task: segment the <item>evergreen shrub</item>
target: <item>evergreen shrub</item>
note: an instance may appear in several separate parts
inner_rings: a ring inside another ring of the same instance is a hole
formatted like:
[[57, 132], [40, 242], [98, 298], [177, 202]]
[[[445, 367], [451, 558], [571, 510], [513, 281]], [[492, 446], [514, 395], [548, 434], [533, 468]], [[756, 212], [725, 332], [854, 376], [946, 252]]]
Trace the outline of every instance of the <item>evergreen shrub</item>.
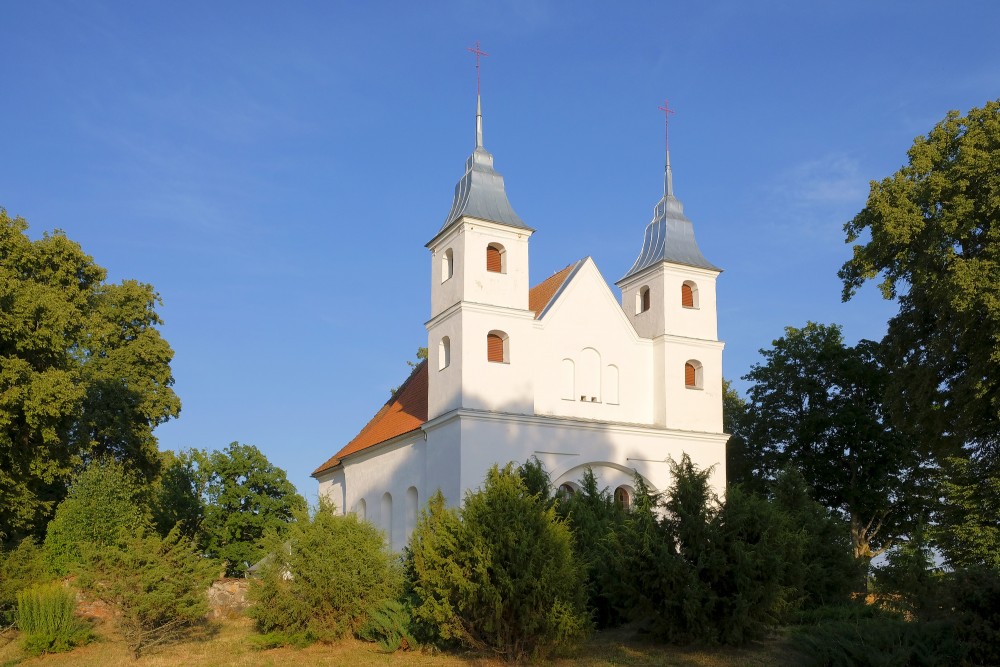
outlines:
[[31, 538], [25, 538], [18, 546], [6, 552], [0, 550], [0, 628], [11, 625], [15, 622], [18, 592], [37, 584], [47, 583], [53, 579], [53, 575], [40, 549]]
[[399, 561], [390, 553], [381, 530], [351, 514], [344, 516], [335, 514], [331, 505], [322, 500], [313, 515], [301, 511], [283, 536], [274, 533], [268, 538], [266, 552], [259, 578], [251, 580], [250, 597], [254, 604], [248, 611], [262, 636], [261, 646], [288, 644], [301, 645], [317, 641], [333, 641], [349, 634], [358, 635], [369, 618], [371, 610], [380, 608], [386, 601], [398, 599], [402, 591], [402, 573]]
[[80, 619], [74, 615], [76, 601], [74, 592], [56, 582], [45, 584], [35, 585], [17, 593], [16, 625], [22, 634], [23, 650], [30, 655], [35, 656], [45, 653], [66, 652], [77, 646], [87, 643], [93, 637], [89, 627]]
[[491, 468], [481, 490], [467, 492], [461, 510], [447, 508], [440, 492], [431, 497], [410, 539], [408, 569], [413, 597], [415, 620], [433, 628], [438, 641], [456, 640], [475, 649], [492, 651], [507, 662], [542, 657], [569, 646], [589, 633], [590, 623], [586, 609], [585, 570], [573, 555], [571, 531], [566, 523], [558, 518], [553, 505], [536, 492], [532, 494], [514, 465]]
[[190, 539], [184, 538], [176, 527], [164, 539], [152, 530], [143, 530], [117, 545], [106, 546], [92, 545], [83, 552], [87, 562], [78, 581], [87, 591], [111, 604], [117, 612], [117, 626], [126, 644], [136, 658], [152, 647], [178, 640], [202, 625], [209, 610], [207, 590], [211, 583], [222, 571], [218, 562], [203, 557]]

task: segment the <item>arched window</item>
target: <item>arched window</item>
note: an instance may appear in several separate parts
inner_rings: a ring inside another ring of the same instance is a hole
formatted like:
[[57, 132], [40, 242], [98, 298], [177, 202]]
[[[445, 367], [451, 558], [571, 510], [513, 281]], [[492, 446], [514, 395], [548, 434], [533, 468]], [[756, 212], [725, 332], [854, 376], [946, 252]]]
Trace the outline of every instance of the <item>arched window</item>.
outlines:
[[361, 521], [366, 520], [367, 516], [366, 507], [366, 502], [363, 497], [356, 502], [355, 508], [355, 514]]
[[640, 314], [649, 310], [651, 303], [650, 290], [648, 286], [643, 286], [636, 294], [636, 314]]
[[406, 495], [405, 538], [408, 540], [416, 524], [418, 508], [418, 492], [416, 488], [412, 486], [407, 489]]
[[441, 262], [441, 282], [443, 283], [452, 277], [454, 272], [454, 257], [453, 250], [450, 248], [444, 251]]
[[619, 486], [614, 493], [614, 502], [622, 508], [626, 510], [630, 509], [632, 499], [630, 491], [626, 486]]
[[604, 381], [604, 392], [603, 394], [604, 402], [615, 405], [619, 403], [619, 371], [616, 365], [608, 365], [605, 369], [603, 381]]
[[509, 363], [509, 338], [503, 331], [490, 331], [487, 335], [487, 358], [488, 362], [499, 363]]
[[439, 370], [442, 370], [446, 368], [450, 365], [450, 338], [447, 336], [443, 336], [439, 344], [438, 360], [439, 364]]
[[702, 364], [699, 362], [694, 360], [690, 360], [685, 363], [685, 386], [689, 388], [694, 388], [698, 389], [702, 388]]
[[698, 292], [696, 284], [690, 281], [685, 281], [681, 287], [681, 306], [687, 308], [698, 308]]
[[598, 351], [592, 348], [586, 348], [579, 354], [579, 371], [577, 379], [577, 393], [581, 401], [592, 402], [599, 402], [601, 398], [601, 357]]
[[569, 483], [562, 483], [557, 490], [557, 495], [561, 496], [565, 499], [570, 499], [575, 495], [576, 491], [575, 487]]
[[566, 358], [561, 361], [561, 398], [568, 400], [575, 400], [575, 365], [572, 359]]
[[501, 273], [506, 273], [506, 260], [504, 247], [498, 243], [491, 243], [487, 246], [486, 253], [486, 264], [488, 272]]
[[392, 511], [392, 498], [390, 492], [385, 492], [381, 501], [381, 514], [380, 518], [382, 526], [386, 534], [387, 539], [389, 543], [390, 549], [392, 549], [393, 538], [392, 527], [393, 522]]

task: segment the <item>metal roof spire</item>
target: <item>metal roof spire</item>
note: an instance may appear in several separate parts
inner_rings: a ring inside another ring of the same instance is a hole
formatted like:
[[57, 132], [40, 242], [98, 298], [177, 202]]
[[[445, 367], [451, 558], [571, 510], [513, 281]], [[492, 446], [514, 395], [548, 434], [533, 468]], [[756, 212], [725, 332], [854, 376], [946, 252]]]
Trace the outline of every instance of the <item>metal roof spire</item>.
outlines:
[[710, 263], [702, 254], [695, 239], [692, 222], [685, 216], [683, 205], [673, 194], [672, 175], [669, 147], [669, 115], [674, 113], [665, 99], [663, 106], [658, 107], [665, 115], [665, 158], [663, 196], [654, 208], [653, 220], [646, 227], [642, 249], [633, 266], [618, 283], [619, 285], [628, 278], [662, 262], [698, 267], [717, 271], [721, 270]]
[[481, 101], [480, 56], [489, 56], [489, 54], [481, 50], [478, 39], [474, 47], [469, 47], [466, 49], [476, 55], [477, 92], [476, 136], [476, 148], [483, 148], [482, 110]]
[[505, 191], [503, 178], [493, 167], [493, 156], [483, 147], [481, 91], [480, 80], [480, 57], [489, 55], [481, 50], [478, 40], [474, 46], [466, 49], [476, 55], [477, 85], [476, 144], [473, 154], [467, 159], [465, 174], [456, 185], [452, 207], [440, 231], [439, 235], [449, 228], [461, 218], [466, 216], [494, 222], [531, 231], [534, 231], [523, 222], [510, 205]]

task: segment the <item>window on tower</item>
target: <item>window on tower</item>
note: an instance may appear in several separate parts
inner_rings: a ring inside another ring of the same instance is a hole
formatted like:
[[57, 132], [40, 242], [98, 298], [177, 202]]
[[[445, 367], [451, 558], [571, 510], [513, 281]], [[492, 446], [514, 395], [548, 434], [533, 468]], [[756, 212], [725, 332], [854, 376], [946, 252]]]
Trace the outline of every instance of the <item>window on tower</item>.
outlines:
[[443, 283], [452, 277], [454, 272], [454, 257], [453, 250], [450, 248], [444, 251], [441, 262], [441, 282]]
[[447, 336], [443, 336], [439, 344], [438, 360], [439, 364], [439, 370], [442, 370], [446, 368], [450, 365], [450, 338]]
[[640, 314], [649, 310], [651, 303], [650, 290], [648, 286], [644, 286], [636, 293], [636, 314]]
[[701, 389], [703, 386], [703, 369], [701, 363], [695, 360], [689, 360], [685, 365], [684, 369], [685, 373], [685, 387], [693, 389]]
[[685, 281], [681, 287], [681, 299], [682, 307], [695, 309], [698, 308], [698, 293], [696, 284], [690, 281]]
[[509, 338], [503, 331], [490, 331], [487, 335], [487, 361], [493, 363], [509, 363]]
[[486, 266], [488, 272], [501, 273], [506, 273], [506, 255], [504, 247], [498, 243], [491, 243], [487, 246], [486, 253]]

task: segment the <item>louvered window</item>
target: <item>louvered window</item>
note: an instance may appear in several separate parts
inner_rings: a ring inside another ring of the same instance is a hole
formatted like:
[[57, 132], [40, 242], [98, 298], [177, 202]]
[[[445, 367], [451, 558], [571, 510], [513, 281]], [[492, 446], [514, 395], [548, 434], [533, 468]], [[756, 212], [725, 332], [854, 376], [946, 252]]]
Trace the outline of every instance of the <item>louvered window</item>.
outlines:
[[681, 296], [682, 306], [688, 308], [694, 308], [694, 296], [692, 287], [688, 282], [681, 285]]
[[504, 340], [501, 335], [494, 333], [487, 334], [487, 358], [489, 362], [502, 363], [506, 362], [504, 351]]
[[697, 374], [696, 369], [694, 365], [690, 363], [685, 363], [685, 386], [690, 387], [696, 387]]
[[486, 255], [487, 272], [503, 273], [503, 252], [502, 247], [496, 244], [491, 244], [487, 246]]

